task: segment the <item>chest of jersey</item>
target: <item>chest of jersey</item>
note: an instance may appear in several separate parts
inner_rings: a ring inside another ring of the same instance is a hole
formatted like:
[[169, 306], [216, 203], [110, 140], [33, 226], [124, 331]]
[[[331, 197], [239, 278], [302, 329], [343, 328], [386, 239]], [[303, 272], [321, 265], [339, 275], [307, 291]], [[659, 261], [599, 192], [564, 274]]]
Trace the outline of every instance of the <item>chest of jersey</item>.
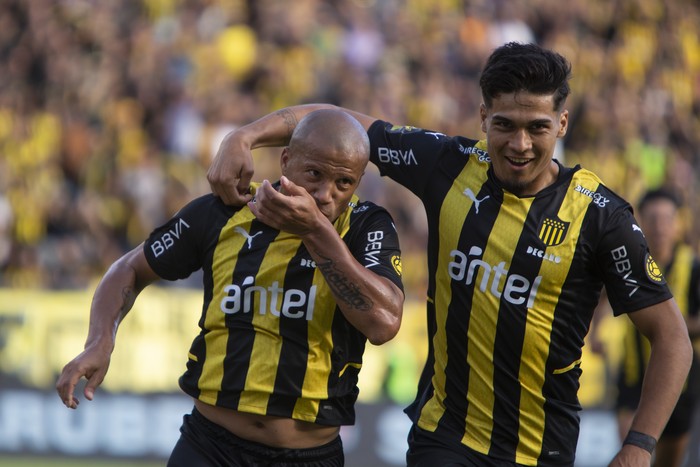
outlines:
[[332, 313], [335, 308], [330, 292], [310, 255], [298, 237], [274, 230], [259, 223], [250, 222], [236, 224], [224, 229], [214, 257], [212, 270], [216, 272], [213, 285], [214, 303], [219, 303], [218, 310], [229, 321], [239, 319], [246, 321], [251, 319], [263, 327], [269, 322], [270, 326], [276, 327], [275, 321], [285, 319], [313, 321], [317, 312]]
[[[442, 204], [439, 213], [439, 233], [437, 269], [451, 287], [449, 294], [472, 295], [485, 306], [496, 310], [501, 306], [552, 311], [557, 302], [567, 277], [571, 284], [586, 280], [581, 263], [586, 256], [585, 246], [579, 244], [581, 230], [591, 198], [579, 195], [570, 184], [564, 184], [540, 196], [520, 198], [507, 192], [488, 180], [484, 171], [466, 171], [453, 183]], [[573, 266], [579, 277], [569, 277]]]

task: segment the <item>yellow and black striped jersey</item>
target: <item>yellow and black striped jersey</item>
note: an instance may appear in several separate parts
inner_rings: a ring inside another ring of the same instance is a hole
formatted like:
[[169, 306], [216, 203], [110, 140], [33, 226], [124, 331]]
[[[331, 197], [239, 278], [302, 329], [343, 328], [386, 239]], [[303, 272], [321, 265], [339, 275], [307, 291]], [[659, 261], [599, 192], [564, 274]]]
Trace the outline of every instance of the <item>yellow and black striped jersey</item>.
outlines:
[[578, 391], [582, 348], [603, 284], [617, 313], [637, 310], [672, 297], [650, 254], [628, 203], [606, 188], [594, 174], [579, 167], [561, 168], [558, 180], [535, 196], [520, 198], [503, 189], [493, 174], [485, 142], [409, 127], [399, 127], [378, 120], [370, 127], [371, 159], [382, 173], [409, 189], [423, 201], [428, 223], [428, 329], [430, 337], [429, 355], [415, 404], [407, 410], [415, 423], [441, 443], [467, 447], [494, 458], [526, 465], [571, 465], [574, 459], [579, 427]]
[[[299, 237], [270, 227], [257, 220], [248, 207], [227, 207], [215, 196], [207, 195], [190, 202], [168, 222], [154, 231], [143, 246], [149, 263], [160, 277], [169, 280], [181, 279], [202, 268], [204, 297], [199, 333], [191, 345], [186, 372], [180, 377], [180, 387], [188, 394], [206, 403], [250, 413], [286, 417], [327, 425], [354, 424], [354, 406], [358, 393], [357, 382], [366, 338], [349, 323], [338, 309], [326, 281]], [[371, 202], [360, 203], [354, 195], [351, 204], [333, 225], [359, 263], [402, 288], [398, 237], [389, 212]]]

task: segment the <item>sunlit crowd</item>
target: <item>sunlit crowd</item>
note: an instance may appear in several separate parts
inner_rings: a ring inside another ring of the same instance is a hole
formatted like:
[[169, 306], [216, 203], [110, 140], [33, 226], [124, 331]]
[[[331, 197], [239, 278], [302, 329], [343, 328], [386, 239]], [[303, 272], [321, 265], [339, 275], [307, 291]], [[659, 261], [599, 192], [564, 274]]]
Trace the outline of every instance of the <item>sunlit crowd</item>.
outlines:
[[[540, 0], [294, 0], [132, 0], [124, 2], [100, 2], [92, 0], [6, 0], [0, 3], [0, 287], [85, 288], [119, 256], [133, 247], [188, 200], [209, 191], [205, 173], [225, 132], [281, 107], [304, 102], [330, 102], [398, 123], [480, 138], [478, 73], [492, 48], [508, 41], [537, 42], [569, 57], [573, 66], [570, 129], [556, 155], [569, 165], [580, 164], [597, 172], [606, 184], [634, 203], [645, 188], [668, 185], [679, 189], [686, 203], [689, 240], [699, 228], [693, 214], [700, 208], [696, 184], [700, 168], [700, 5], [694, 0], [622, 0], [607, 2]], [[424, 215], [418, 200], [393, 183], [379, 183], [377, 173], [370, 171], [362, 182], [361, 195], [387, 207], [396, 219], [404, 253], [406, 291], [419, 299], [424, 296], [426, 280], [422, 263], [426, 237]], [[277, 149], [256, 150], [256, 179], [275, 176], [278, 169]]]

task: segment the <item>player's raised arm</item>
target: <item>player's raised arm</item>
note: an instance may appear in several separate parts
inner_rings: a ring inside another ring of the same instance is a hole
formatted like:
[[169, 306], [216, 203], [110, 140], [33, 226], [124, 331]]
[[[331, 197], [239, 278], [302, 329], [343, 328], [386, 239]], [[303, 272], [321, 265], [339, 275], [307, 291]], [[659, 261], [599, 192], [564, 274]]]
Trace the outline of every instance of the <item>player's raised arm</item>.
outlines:
[[[231, 132], [224, 138], [208, 171], [207, 176], [212, 192], [221, 198], [224, 203], [239, 206], [248, 202], [251, 198], [249, 187], [254, 172], [254, 168], [251, 150], [259, 147], [285, 146], [289, 141], [294, 130], [301, 119], [315, 110], [326, 109], [338, 109], [332, 104], [306, 104], [286, 108], [276, 111]], [[357, 119], [366, 130], [377, 119], [363, 114], [346, 109], [342, 109]]]

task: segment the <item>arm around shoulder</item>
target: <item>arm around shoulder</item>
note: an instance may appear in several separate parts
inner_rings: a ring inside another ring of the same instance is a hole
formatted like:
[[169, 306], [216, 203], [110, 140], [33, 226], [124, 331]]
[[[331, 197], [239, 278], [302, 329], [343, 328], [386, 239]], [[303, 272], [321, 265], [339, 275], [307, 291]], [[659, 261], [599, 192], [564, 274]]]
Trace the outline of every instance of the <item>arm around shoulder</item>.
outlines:
[[249, 192], [250, 183], [254, 173], [254, 166], [251, 150], [256, 148], [285, 146], [289, 143], [292, 133], [301, 119], [315, 110], [328, 109], [339, 109], [345, 111], [359, 121], [362, 126], [367, 130], [377, 119], [361, 113], [330, 104], [316, 103], [288, 107], [266, 115], [255, 121], [230, 132], [223, 140], [212, 163], [207, 172], [207, 176], [212, 192], [221, 198], [223, 202], [229, 205], [240, 206], [246, 204], [252, 197]]

